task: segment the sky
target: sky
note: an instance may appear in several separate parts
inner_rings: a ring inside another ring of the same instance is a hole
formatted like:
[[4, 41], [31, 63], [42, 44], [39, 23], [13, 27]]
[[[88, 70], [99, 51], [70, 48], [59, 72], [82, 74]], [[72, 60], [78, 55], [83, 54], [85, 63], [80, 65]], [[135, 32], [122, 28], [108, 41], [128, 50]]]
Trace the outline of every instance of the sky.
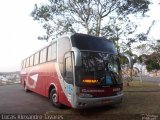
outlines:
[[[153, 20], [155, 20], [155, 24], [151, 29], [150, 33], [150, 37], [154, 37], [152, 38], [157, 39], [159, 38], [160, 40], [160, 14], [158, 13], [160, 10], [160, 0], [149, 0], [153, 2], [154, 3], [149, 6], [150, 11], [147, 13], [146, 14], [151, 17], [142, 18], [144, 19], [142, 20], [139, 19], [139, 27], [137, 31], [140, 32], [144, 32], [142, 31], [146, 32], [147, 31], [146, 28], [148, 28], [151, 24]], [[135, 19], [137, 19], [136, 17]]]
[[1, 0], [0, 3], [0, 72], [20, 71], [21, 60], [25, 58], [42, 47], [47, 42], [43, 41], [37, 40], [38, 35], [43, 35], [44, 30], [43, 30], [41, 26], [38, 22], [34, 21], [30, 15], [31, 11], [33, 10], [35, 2], [36, 3], [38, 3], [43, 0]]
[[[38, 40], [37, 37], [44, 34], [44, 31], [41, 25], [36, 21], [34, 21], [30, 14], [34, 7], [34, 4], [43, 2], [46, 0], [1, 0], [0, 3], [0, 72], [2, 72], [20, 71], [20, 69], [21, 61], [28, 56], [38, 50], [42, 47], [47, 44], [47, 42]], [[151, 24], [152, 20], [156, 20], [159, 21], [159, 22], [156, 22], [156, 26], [153, 27], [151, 32], [151, 36], [153, 36], [156, 38], [160, 38], [160, 35], [157, 33], [160, 33], [160, 27], [158, 29], [158, 26], [160, 26], [160, 14], [159, 13], [160, 9], [160, 5], [158, 5], [159, 0], [154, 0], [154, 5], [150, 6], [151, 11], [148, 13], [152, 16], [149, 18], [145, 18], [142, 22], [142, 20], [138, 21], [139, 23], [139, 31], [143, 31], [147, 28], [145, 27]]]

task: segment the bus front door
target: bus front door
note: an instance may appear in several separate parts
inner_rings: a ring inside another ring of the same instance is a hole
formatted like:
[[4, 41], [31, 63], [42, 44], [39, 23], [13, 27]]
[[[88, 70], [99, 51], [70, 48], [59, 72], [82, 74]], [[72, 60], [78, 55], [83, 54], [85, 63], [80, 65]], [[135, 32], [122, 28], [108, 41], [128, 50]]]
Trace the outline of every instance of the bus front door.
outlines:
[[74, 84], [73, 79], [73, 63], [71, 55], [71, 53], [67, 53], [65, 56], [65, 60], [64, 58], [65, 63], [65, 67], [63, 68], [65, 68], [64, 73], [64, 80], [65, 92], [69, 102], [70, 102], [72, 106], [73, 103], [73, 94], [74, 94], [73, 90], [74, 92], [73, 88], [74, 90], [73, 85], [74, 85], [73, 82]]

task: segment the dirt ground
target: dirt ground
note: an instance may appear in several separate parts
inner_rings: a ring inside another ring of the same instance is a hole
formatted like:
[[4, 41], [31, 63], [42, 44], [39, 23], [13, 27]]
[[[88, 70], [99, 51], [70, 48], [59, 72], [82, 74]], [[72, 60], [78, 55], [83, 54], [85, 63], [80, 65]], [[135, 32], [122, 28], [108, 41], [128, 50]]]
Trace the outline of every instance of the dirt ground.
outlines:
[[158, 84], [150, 82], [145, 82], [141, 83], [138, 81], [134, 81], [130, 83], [130, 86], [125, 86], [124, 89], [124, 96], [123, 101], [121, 104], [112, 106], [107, 106], [95, 108], [86, 109], [82, 110], [75, 110], [70, 108], [66, 108], [60, 109], [53, 107], [48, 99], [40, 95], [33, 93], [34, 92], [26, 93], [24, 92], [23, 87], [17, 84], [16, 85], [12, 85], [0, 86], [0, 115], [1, 119], [5, 120], [3, 114], [11, 114], [16, 115], [15, 117], [22, 114], [29, 115], [35, 115], [37, 114], [43, 117], [44, 120], [51, 120], [49, 119], [56, 120], [159, 120], [160, 118], [160, 87]]
[[[88, 119], [95, 120], [159, 120], [160, 118], [160, 87], [158, 84], [150, 82], [144, 82], [142, 83], [138, 81], [134, 81], [130, 83], [130, 86], [125, 86], [124, 89], [124, 98], [122, 103], [118, 105], [101, 107], [97, 108], [93, 108], [77, 111], [79, 110], [68, 109], [64, 109], [62, 110], [62, 114], [65, 120], [90, 120]], [[49, 111], [54, 113], [56, 112], [54, 111]]]

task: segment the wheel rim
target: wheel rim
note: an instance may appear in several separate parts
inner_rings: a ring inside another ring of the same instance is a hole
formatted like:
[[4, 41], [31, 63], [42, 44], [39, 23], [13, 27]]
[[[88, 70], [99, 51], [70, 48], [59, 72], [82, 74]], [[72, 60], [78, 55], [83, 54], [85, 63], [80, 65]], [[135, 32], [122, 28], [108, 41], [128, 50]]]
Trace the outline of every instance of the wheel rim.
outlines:
[[25, 84], [25, 88], [24, 86], [25, 91], [27, 91], [27, 86]]
[[55, 92], [52, 96], [52, 99], [53, 103], [57, 103], [58, 102], [57, 95]]

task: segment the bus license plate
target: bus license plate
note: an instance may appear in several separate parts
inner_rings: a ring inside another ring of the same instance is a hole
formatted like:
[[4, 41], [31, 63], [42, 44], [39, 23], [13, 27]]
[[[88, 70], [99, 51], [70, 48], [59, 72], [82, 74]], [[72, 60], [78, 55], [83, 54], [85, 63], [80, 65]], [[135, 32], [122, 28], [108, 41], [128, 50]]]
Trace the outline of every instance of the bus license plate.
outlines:
[[113, 102], [110, 100], [102, 100], [102, 101], [103, 104], [107, 104]]

